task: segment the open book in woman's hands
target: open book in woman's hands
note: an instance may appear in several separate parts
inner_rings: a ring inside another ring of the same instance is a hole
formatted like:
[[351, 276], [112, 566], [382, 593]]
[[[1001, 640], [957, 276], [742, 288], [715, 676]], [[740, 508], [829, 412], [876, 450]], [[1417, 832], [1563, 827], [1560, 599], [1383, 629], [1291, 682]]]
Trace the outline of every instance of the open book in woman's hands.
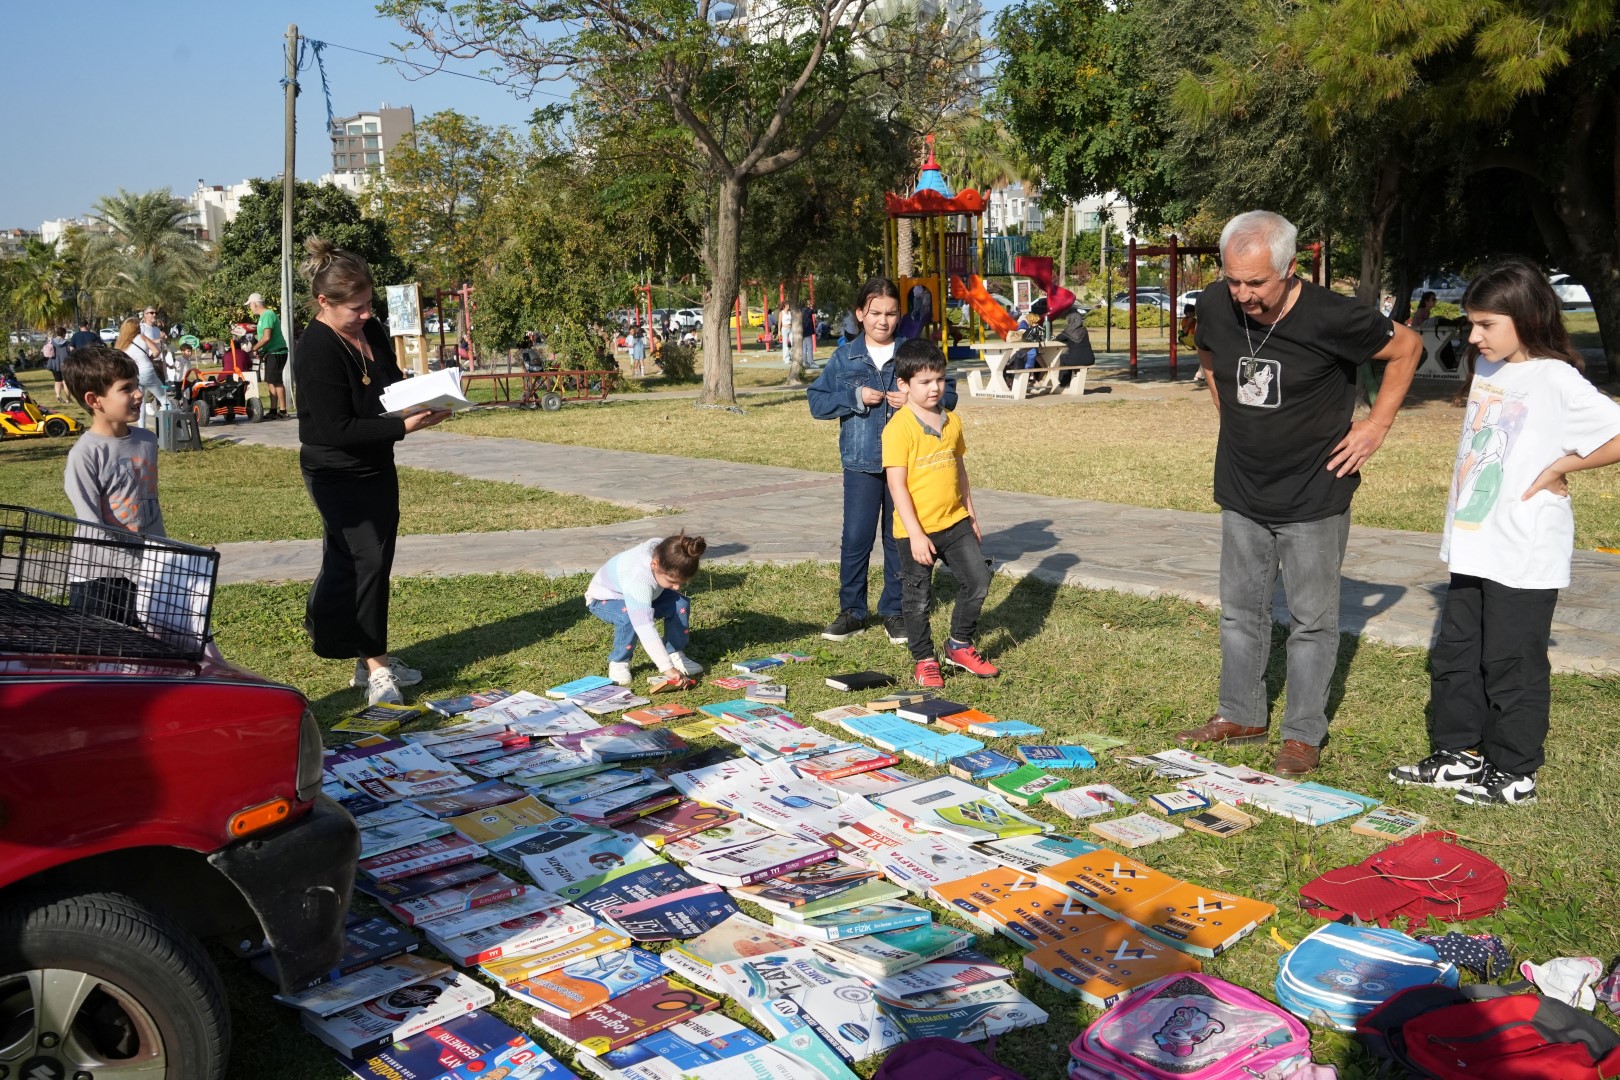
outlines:
[[461, 388], [459, 367], [449, 367], [424, 375], [419, 375], [390, 384], [382, 393], [381, 400], [386, 416], [400, 418], [422, 411], [443, 410], [459, 411], [471, 407], [473, 403], [465, 397]]

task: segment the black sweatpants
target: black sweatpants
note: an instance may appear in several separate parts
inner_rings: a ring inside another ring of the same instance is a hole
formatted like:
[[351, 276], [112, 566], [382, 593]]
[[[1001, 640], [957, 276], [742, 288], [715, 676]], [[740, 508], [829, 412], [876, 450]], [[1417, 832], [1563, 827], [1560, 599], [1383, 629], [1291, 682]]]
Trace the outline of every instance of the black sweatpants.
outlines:
[[399, 488], [395, 469], [360, 474], [304, 470], [305, 485], [324, 522], [323, 561], [307, 599], [305, 625], [316, 655], [330, 659], [350, 659], [380, 656], [387, 654], [389, 591], [399, 520]]
[[[958, 580], [958, 593], [950, 620], [950, 638], [962, 643], [972, 644], [990, 581], [990, 569], [974, 531], [971, 518], [965, 518], [943, 530], [928, 535], [935, 547], [936, 561], [944, 562]], [[909, 539], [896, 537], [895, 541], [901, 561], [902, 607], [910, 651], [914, 661], [937, 659], [932, 640], [929, 616], [934, 566], [918, 564], [911, 554]]]
[[1484, 578], [1452, 574], [1443, 607], [1439, 636], [1431, 652], [1431, 750], [1479, 749], [1488, 763], [1503, 771], [1524, 776], [1536, 772], [1544, 762], [1544, 742], [1549, 727], [1550, 667], [1547, 649], [1558, 589], [1530, 590], [1512, 588]]

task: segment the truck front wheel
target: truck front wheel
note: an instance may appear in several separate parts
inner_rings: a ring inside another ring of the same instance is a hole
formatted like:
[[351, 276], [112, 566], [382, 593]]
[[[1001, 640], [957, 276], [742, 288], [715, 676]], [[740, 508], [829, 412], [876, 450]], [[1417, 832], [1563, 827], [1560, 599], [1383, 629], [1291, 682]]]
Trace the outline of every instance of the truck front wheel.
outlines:
[[229, 1017], [218, 975], [196, 939], [166, 917], [127, 896], [114, 893], [49, 896], [0, 908], [0, 1075], [105, 1080], [217, 1080], [224, 1075], [229, 1043]]

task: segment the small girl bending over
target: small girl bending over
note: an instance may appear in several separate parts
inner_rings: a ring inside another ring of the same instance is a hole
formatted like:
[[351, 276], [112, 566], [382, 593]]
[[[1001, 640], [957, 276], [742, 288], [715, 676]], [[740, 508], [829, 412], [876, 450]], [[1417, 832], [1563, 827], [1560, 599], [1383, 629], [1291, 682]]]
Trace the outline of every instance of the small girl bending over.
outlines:
[[1550, 671], [1547, 649], [1558, 590], [1569, 585], [1574, 526], [1566, 475], [1620, 462], [1620, 406], [1587, 382], [1562, 321], [1559, 300], [1538, 268], [1514, 260], [1492, 268], [1472, 280], [1461, 301], [1471, 325], [1468, 358], [1476, 364], [1450, 490], [1441, 555], [1451, 570], [1438, 639], [1431, 653], [1431, 753], [1421, 761], [1393, 769], [1388, 776], [1398, 783], [1457, 789], [1457, 800], [1482, 806], [1533, 803], [1549, 725]]
[[[679, 683], [705, 669], [685, 655], [690, 629], [690, 599], [680, 591], [696, 572], [707, 542], [701, 537], [687, 537], [684, 532], [659, 540], [653, 538], [613, 557], [594, 575], [584, 596], [590, 613], [615, 628], [607, 675], [618, 685], [629, 686], [632, 681], [630, 663], [637, 639], [660, 673], [658, 677]], [[663, 621], [663, 638], [654, 631], [655, 619]]]

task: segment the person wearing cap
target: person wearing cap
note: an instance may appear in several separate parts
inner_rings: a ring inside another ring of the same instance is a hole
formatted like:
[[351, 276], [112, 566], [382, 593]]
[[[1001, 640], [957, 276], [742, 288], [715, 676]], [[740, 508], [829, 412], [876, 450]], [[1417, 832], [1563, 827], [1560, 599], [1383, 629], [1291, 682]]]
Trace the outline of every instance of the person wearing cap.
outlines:
[[264, 413], [264, 419], [269, 420], [290, 418], [287, 408], [284, 374], [288, 350], [277, 313], [266, 305], [261, 294], [255, 291], [248, 299], [247, 307], [257, 318], [257, 340], [252, 349], [263, 361], [263, 378], [271, 393], [271, 407]]

